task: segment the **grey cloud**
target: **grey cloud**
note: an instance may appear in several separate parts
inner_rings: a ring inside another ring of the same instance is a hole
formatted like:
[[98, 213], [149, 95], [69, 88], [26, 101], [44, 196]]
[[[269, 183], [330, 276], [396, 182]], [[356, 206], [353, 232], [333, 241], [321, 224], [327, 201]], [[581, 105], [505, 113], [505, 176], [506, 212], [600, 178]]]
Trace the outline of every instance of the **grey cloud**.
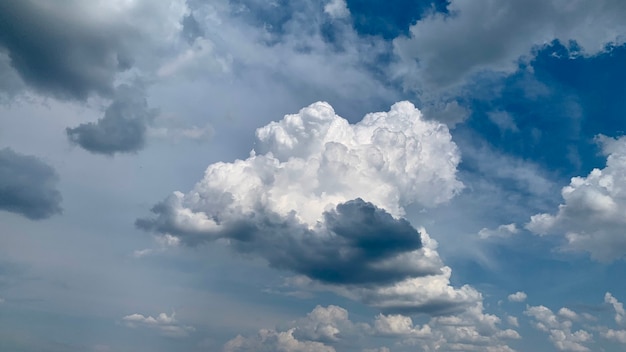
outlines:
[[154, 119], [156, 112], [148, 107], [143, 89], [134, 86], [122, 85], [116, 89], [114, 100], [106, 110], [104, 117], [95, 122], [86, 123], [73, 128], [67, 128], [66, 132], [70, 142], [78, 145], [90, 152], [100, 154], [112, 155], [116, 153], [125, 153], [136, 152], [144, 147], [148, 124]]
[[56, 188], [58, 177], [55, 170], [50, 166], [35, 157], [19, 154], [8, 148], [0, 149], [0, 210], [16, 213], [34, 220], [47, 218], [62, 211], [60, 205], [62, 198], [60, 193]]
[[107, 96], [113, 93], [113, 83], [116, 73], [131, 66], [132, 60], [125, 41], [134, 35], [131, 29], [111, 23], [99, 23], [78, 13], [82, 5], [68, 1], [61, 3], [36, 2], [31, 0], [7, 0], [0, 2], [0, 48], [4, 48], [8, 53], [11, 65], [25, 82], [37, 90], [57, 97], [84, 100], [93, 92]]
[[191, 13], [184, 17], [182, 21], [183, 28], [181, 33], [186, 40], [190, 43], [194, 42], [196, 38], [204, 36], [204, 32], [198, 22], [193, 15], [193, 13]]
[[553, 0], [511, 0], [495, 1], [483, 0], [475, 1], [451, 0], [447, 6], [449, 14], [434, 13], [420, 20], [412, 26], [408, 37], [401, 36], [394, 40], [394, 49], [402, 63], [395, 74], [403, 75], [412, 84], [426, 91], [452, 87], [466, 83], [473, 75], [495, 71], [507, 74], [517, 70], [519, 61], [532, 56], [535, 49], [556, 39], [568, 46], [574, 40], [585, 55], [594, 55], [603, 51], [608, 44], [623, 44], [626, 31], [623, 20], [626, 9], [623, 1], [617, 0], [572, 2]]
[[422, 248], [419, 232], [403, 219], [395, 219], [384, 210], [359, 198], [338, 205], [335, 210], [324, 213], [326, 228], [319, 225], [314, 229], [309, 229], [293, 217], [283, 218], [276, 214], [257, 213], [245, 219], [240, 219], [232, 222], [226, 221], [213, 233], [185, 230], [176, 224], [172, 207], [165, 202], [158, 205], [152, 210], [158, 217], [151, 219], [139, 219], [136, 224], [140, 228], [161, 233], [170, 233], [180, 237], [183, 242], [195, 246], [203, 239], [213, 239], [222, 238], [230, 240], [231, 246], [238, 252], [255, 254], [265, 258], [272, 267], [291, 271], [325, 283], [348, 285], [352, 284], [369, 285], [383, 284], [401, 280], [408, 277], [421, 276], [438, 273], [438, 268], [427, 266], [421, 267], [404, 263], [387, 265], [383, 263], [403, 254]]

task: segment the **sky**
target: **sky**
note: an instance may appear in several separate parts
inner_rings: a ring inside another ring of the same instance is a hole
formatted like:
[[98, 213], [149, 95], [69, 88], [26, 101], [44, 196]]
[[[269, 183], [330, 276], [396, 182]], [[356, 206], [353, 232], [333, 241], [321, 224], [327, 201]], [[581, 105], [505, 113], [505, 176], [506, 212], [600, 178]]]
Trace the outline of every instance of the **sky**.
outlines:
[[289, 352], [526, 351], [623, 351], [626, 347], [626, 144], [626, 2], [619, 0], [396, 0], [272, 0], [93, 0], [4, 0], [0, 2], [0, 350], [20, 352], [267, 351]]

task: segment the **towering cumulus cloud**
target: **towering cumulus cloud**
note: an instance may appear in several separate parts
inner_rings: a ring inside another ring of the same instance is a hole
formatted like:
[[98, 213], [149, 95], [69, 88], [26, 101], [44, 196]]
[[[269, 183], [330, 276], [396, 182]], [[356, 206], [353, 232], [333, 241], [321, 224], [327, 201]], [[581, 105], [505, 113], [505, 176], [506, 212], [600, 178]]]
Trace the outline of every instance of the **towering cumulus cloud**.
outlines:
[[185, 244], [192, 245], [222, 239], [234, 250], [261, 256], [273, 267], [290, 271], [386, 310], [419, 310], [444, 311], [450, 308], [450, 304], [475, 300], [479, 294], [468, 286], [458, 290], [449, 285], [450, 269], [443, 265], [436, 251], [436, 243], [422, 230], [418, 231], [403, 217], [406, 205], [414, 203], [424, 207], [435, 206], [452, 198], [463, 186], [456, 178], [459, 154], [446, 126], [438, 122], [426, 121], [412, 103], [402, 102], [393, 105], [390, 111], [368, 114], [358, 124], [351, 124], [336, 114], [330, 104], [318, 102], [257, 130], [255, 148], [247, 159], [228, 163], [214, 163], [207, 168], [204, 178], [187, 194], [177, 192], [153, 208], [156, 217], [136, 220], [139, 228], [176, 236]]

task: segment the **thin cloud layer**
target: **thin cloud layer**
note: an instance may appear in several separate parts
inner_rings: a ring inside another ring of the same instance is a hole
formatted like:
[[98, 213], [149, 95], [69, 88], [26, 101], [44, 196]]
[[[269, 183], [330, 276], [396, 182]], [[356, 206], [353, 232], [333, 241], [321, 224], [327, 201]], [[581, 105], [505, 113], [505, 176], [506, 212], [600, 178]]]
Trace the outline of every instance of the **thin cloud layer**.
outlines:
[[574, 177], [568, 186], [564, 187], [561, 192], [564, 202], [560, 205], [556, 214], [545, 213], [533, 215], [525, 228], [539, 235], [556, 234], [563, 235], [567, 241], [566, 249], [589, 252], [592, 258], [601, 261], [611, 261], [622, 258], [626, 255], [626, 238], [623, 231], [626, 225], [626, 219], [623, 215], [626, 209], [626, 137], [615, 139], [602, 136], [597, 139], [602, 146], [603, 153], [607, 156], [606, 166], [602, 169], [593, 169], [587, 177]]
[[412, 104], [404, 102], [394, 105], [389, 112], [368, 114], [362, 121], [353, 125], [335, 114], [331, 106], [325, 103], [317, 103], [257, 130], [257, 143], [249, 158], [231, 163], [216, 163], [208, 167], [203, 180], [188, 194], [177, 192], [153, 208], [156, 217], [137, 220], [137, 227], [178, 237], [184, 243], [191, 245], [224, 239], [235, 251], [257, 255], [267, 260], [271, 267], [288, 270], [316, 281], [346, 296], [350, 296], [386, 311], [423, 311], [435, 314], [447, 313], [479, 299], [481, 295], [468, 285], [458, 289], [450, 286], [451, 269], [444, 266], [436, 251], [437, 243], [423, 230], [418, 231], [402, 218], [405, 205], [414, 203], [427, 207], [435, 206], [451, 199], [463, 186], [455, 177], [460, 158], [446, 126], [438, 122], [426, 121]]
[[33, 220], [48, 218], [62, 211], [60, 204], [62, 199], [61, 195], [57, 188], [58, 176], [54, 168], [35, 157], [17, 153], [9, 148], [0, 149], [0, 210], [16, 213]]

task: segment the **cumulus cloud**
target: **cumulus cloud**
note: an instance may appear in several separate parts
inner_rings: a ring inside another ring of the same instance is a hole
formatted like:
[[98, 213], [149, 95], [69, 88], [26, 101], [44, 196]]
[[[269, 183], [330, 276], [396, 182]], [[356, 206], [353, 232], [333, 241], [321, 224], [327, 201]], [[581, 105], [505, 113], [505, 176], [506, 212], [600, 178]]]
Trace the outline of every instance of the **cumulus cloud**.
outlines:
[[575, 40], [583, 55], [594, 55], [603, 51], [608, 44], [621, 45], [626, 37], [626, 26], [622, 20], [626, 13], [626, 8], [620, 0], [595, 1], [591, 2], [584, 1], [540, 0], [523, 1], [517, 0], [495, 1], [487, 0], [473, 1], [467, 0], [451, 0], [447, 7], [448, 13], [434, 13], [418, 21], [411, 27], [409, 36], [395, 38], [394, 49], [401, 62], [396, 72], [400, 76], [419, 81], [408, 83], [431, 89], [443, 88], [465, 83], [472, 75], [485, 71], [494, 71], [509, 74], [517, 69], [519, 60], [533, 55], [533, 50], [557, 40], [566, 45]]
[[222, 352], [255, 352], [259, 351], [296, 352], [335, 352], [335, 349], [320, 342], [312, 341], [300, 341], [293, 336], [294, 328], [283, 332], [278, 332], [274, 330], [263, 329], [258, 332], [257, 336], [247, 338], [240, 335], [226, 343]]
[[156, 111], [149, 108], [143, 89], [135, 86], [121, 85], [116, 90], [114, 99], [105, 112], [104, 116], [96, 122], [85, 123], [73, 128], [66, 128], [66, 134], [71, 143], [78, 145], [90, 152], [98, 154], [112, 155], [116, 153], [129, 153], [138, 151], [144, 147], [148, 126], [156, 115]]
[[516, 224], [512, 223], [511, 224], [503, 225], [498, 226], [496, 229], [492, 229], [484, 228], [480, 230], [478, 234], [479, 238], [483, 239], [496, 238], [508, 238], [520, 232], [518, 228], [517, 228]]
[[141, 314], [134, 313], [123, 317], [122, 320], [123, 324], [130, 328], [137, 328], [139, 327], [150, 328], [158, 330], [162, 335], [175, 338], [188, 336], [192, 332], [196, 330], [193, 326], [180, 325], [175, 318], [175, 312], [168, 316], [166, 313], [160, 313], [156, 318], [151, 316], [145, 316]]
[[601, 261], [610, 261], [622, 258], [626, 255], [626, 236], [622, 233], [626, 223], [626, 219], [623, 215], [626, 210], [626, 148], [626, 136], [616, 139], [600, 136], [598, 140], [607, 159], [605, 168], [592, 170], [587, 177], [574, 177], [568, 186], [564, 187], [561, 192], [564, 202], [560, 205], [556, 214], [543, 213], [532, 216], [526, 228], [538, 235], [561, 234], [567, 239], [566, 249], [589, 252], [592, 258]]
[[35, 157], [17, 153], [9, 148], [0, 149], [0, 210], [16, 213], [35, 220], [48, 218], [53, 215], [61, 213], [62, 209], [60, 205], [62, 198], [57, 188], [58, 176], [54, 168]]
[[255, 336], [249, 337], [237, 336], [225, 345], [224, 351], [249, 351], [253, 350], [264, 351], [306, 351], [315, 349], [334, 351], [340, 346], [352, 350], [361, 346], [363, 351], [390, 351], [387, 347], [371, 347], [372, 340], [363, 337], [386, 338], [393, 338], [400, 350], [446, 351], [450, 350], [477, 351], [513, 351], [507, 344], [507, 340], [521, 338], [515, 330], [508, 329], [504, 330], [499, 328], [500, 319], [496, 316], [484, 313], [482, 303], [478, 303], [459, 314], [442, 317], [433, 317], [427, 323], [420, 325], [414, 324], [411, 317], [397, 314], [384, 315], [380, 314], [375, 317], [372, 323], [355, 323], [350, 320], [347, 310], [338, 306], [317, 307], [304, 318], [292, 321], [284, 331], [263, 329]]
[[564, 308], [560, 310], [558, 315], [554, 314], [550, 309], [544, 306], [528, 306], [524, 314], [534, 319], [534, 325], [539, 330], [549, 334], [549, 339], [559, 351], [570, 351], [579, 352], [590, 351], [590, 349], [585, 345], [593, 341], [593, 335], [588, 331], [581, 329], [576, 331], [572, 331], [573, 322], [570, 318], [578, 315], [570, 309]]
[[247, 159], [209, 165], [203, 179], [187, 194], [177, 192], [153, 208], [156, 217], [137, 220], [137, 227], [178, 237], [183, 244], [191, 245], [224, 239], [234, 250], [261, 256], [273, 267], [292, 271], [385, 310], [419, 310], [442, 313], [477, 300], [481, 295], [468, 285], [456, 290], [450, 283], [451, 269], [444, 266], [436, 251], [437, 243], [422, 230], [418, 231], [403, 216], [405, 206], [409, 204], [432, 207], [450, 200], [463, 186], [455, 177], [459, 154], [446, 126], [438, 122], [424, 120], [420, 112], [409, 102], [394, 104], [390, 111], [368, 114], [359, 123], [351, 124], [336, 114], [328, 103], [315, 103], [295, 114], [257, 129], [255, 148]]
[[518, 292], [511, 294], [508, 296], [508, 300], [512, 302], [523, 302], [527, 299], [527, 295], [525, 292], [519, 291]]

